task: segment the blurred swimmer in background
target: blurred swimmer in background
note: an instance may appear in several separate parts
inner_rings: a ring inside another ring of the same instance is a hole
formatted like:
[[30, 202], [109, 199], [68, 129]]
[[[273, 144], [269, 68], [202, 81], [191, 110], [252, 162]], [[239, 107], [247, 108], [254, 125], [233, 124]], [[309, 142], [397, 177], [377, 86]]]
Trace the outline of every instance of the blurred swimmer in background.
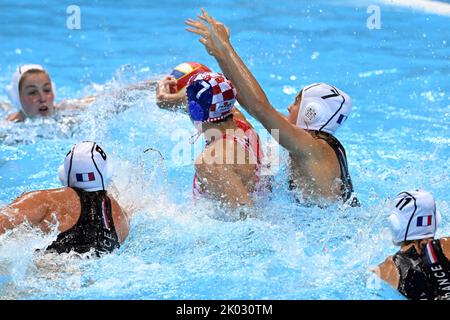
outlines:
[[[7, 93], [11, 103], [0, 102], [0, 107], [7, 112], [16, 111], [9, 114], [6, 120], [14, 122], [22, 122], [27, 118], [31, 118], [39, 116], [46, 117], [50, 116], [58, 110], [65, 110], [69, 109], [73, 110], [80, 109], [92, 103], [96, 100], [97, 96], [90, 96], [79, 99], [62, 100], [59, 104], [55, 103], [56, 91], [55, 84], [52, 80], [48, 72], [42, 65], [34, 64], [26, 64], [18, 67], [13, 75], [12, 79], [7, 88]], [[185, 109], [187, 104], [186, 91], [186, 86], [189, 79], [199, 73], [212, 71], [209, 68], [202, 64], [195, 62], [186, 62], [180, 64], [173, 69], [171, 74], [158, 81], [150, 79], [134, 84], [128, 86], [118, 92], [111, 93], [119, 98], [123, 94], [132, 90], [152, 90], [156, 89], [156, 102], [159, 107], [171, 109], [180, 108]]]
[[12, 106], [2, 102], [2, 108], [7, 111], [15, 109], [19, 111], [12, 113], [6, 118], [8, 121], [21, 122], [27, 118], [31, 118], [39, 116], [44, 117], [52, 116], [57, 109], [81, 108], [95, 101], [95, 97], [91, 96], [75, 100], [65, 100], [58, 104], [55, 104], [55, 85], [51, 80], [49, 73], [45, 70], [43, 66], [35, 64], [26, 64], [18, 67], [13, 76], [10, 84], [7, 88], [7, 92]]

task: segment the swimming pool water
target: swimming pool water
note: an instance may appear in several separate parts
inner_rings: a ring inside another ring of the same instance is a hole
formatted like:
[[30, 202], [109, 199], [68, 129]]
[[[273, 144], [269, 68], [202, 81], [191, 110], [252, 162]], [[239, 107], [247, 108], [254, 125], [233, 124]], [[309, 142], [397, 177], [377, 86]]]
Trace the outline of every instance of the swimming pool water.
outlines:
[[[25, 226], [0, 237], [0, 299], [403, 299], [396, 291], [376, 279], [368, 269], [397, 250], [391, 243], [386, 221], [388, 199], [404, 189], [420, 187], [432, 192], [444, 217], [438, 236], [448, 235], [449, 182], [450, 48], [449, 17], [389, 5], [374, 1], [286, 1], [275, 4], [271, 1], [191, 1], [148, 2], [143, 0], [120, 4], [103, 1], [78, 1], [81, 12], [81, 30], [66, 29], [67, 6], [49, 1], [45, 4], [26, 1], [1, 5], [0, 20], [5, 22], [0, 33], [0, 86], [5, 87], [19, 63], [41, 63], [47, 67], [57, 87], [57, 100], [102, 92], [110, 92], [139, 80], [161, 77], [182, 61], [199, 61], [219, 71], [216, 61], [208, 55], [196, 38], [184, 30], [184, 19], [196, 16], [201, 6], [230, 27], [234, 46], [260, 82], [274, 106], [283, 113], [302, 86], [315, 82], [329, 82], [349, 93], [353, 100], [353, 113], [336, 135], [346, 148], [353, 184], [362, 204], [362, 208], [308, 208], [296, 205], [286, 188], [286, 153], [280, 149], [280, 163], [272, 198], [258, 202], [259, 217], [242, 221], [228, 220], [216, 205], [207, 201], [193, 204], [191, 192], [193, 170], [192, 161], [181, 161], [176, 149], [186, 145], [194, 130], [187, 115], [157, 109], [153, 91], [131, 93], [120, 102], [104, 96], [81, 114], [62, 114], [50, 119], [38, 119], [17, 124], [0, 121], [0, 206], [6, 205], [24, 191], [58, 187], [57, 169], [70, 146], [84, 139], [97, 141], [113, 158], [116, 169], [114, 179], [122, 203], [136, 208], [131, 225], [130, 236], [117, 252], [99, 259], [79, 259], [69, 256], [48, 256], [33, 251], [53, 241], [55, 234], [43, 235]], [[381, 10], [381, 29], [369, 30], [366, 25], [369, 4], [377, 4]], [[200, 151], [203, 142], [199, 139], [186, 158], [191, 159]], [[265, 140], [269, 140], [259, 123], [250, 118]], [[143, 152], [149, 147], [158, 148], [165, 160], [155, 152]], [[128, 104], [127, 110], [117, 113], [117, 104]], [[6, 100], [6, 94], [0, 93], [1, 100]]]

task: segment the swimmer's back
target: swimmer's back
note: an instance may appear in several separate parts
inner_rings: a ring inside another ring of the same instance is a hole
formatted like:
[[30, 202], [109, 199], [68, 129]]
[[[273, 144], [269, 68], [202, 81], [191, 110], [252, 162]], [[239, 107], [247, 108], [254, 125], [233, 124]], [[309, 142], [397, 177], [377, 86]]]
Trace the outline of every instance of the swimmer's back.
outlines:
[[[393, 259], [398, 259], [398, 257], [394, 257], [399, 254], [397, 253], [396, 255], [387, 257], [387, 259], [382, 263], [374, 270], [379, 276], [382, 279], [388, 283], [395, 288], [399, 288], [400, 284], [403, 280], [400, 274], [400, 271]], [[450, 258], [450, 237], [444, 237], [439, 239], [441, 249], [444, 256], [443, 260], [447, 259], [447, 261], [440, 261], [445, 264], [449, 264]]]
[[[22, 211], [26, 211], [30, 214], [28, 218], [32, 224], [39, 226], [45, 232], [50, 231], [52, 225], [58, 222], [58, 229], [61, 233], [70, 229], [75, 226], [79, 219], [81, 214], [81, 206], [80, 199], [77, 193], [74, 189], [67, 187], [54, 189], [34, 191], [21, 195], [18, 200], [27, 198], [25, 202], [17, 201], [11, 208], [13, 213], [16, 207]], [[128, 234], [129, 226], [126, 214], [114, 198], [108, 195], [111, 201], [111, 206], [113, 221], [120, 244], [124, 241]]]

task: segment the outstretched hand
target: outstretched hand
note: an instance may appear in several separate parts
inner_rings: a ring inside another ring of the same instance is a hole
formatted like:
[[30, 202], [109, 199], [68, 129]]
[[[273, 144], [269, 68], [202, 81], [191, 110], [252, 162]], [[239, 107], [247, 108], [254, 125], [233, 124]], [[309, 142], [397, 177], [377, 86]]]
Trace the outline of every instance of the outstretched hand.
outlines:
[[200, 35], [199, 41], [204, 45], [208, 53], [214, 57], [219, 58], [225, 48], [226, 44], [228, 44], [230, 35], [229, 30], [224, 24], [216, 20], [212, 17], [202, 8], [202, 14], [197, 16], [200, 20], [188, 19], [185, 23], [192, 28], [186, 28], [187, 31]]

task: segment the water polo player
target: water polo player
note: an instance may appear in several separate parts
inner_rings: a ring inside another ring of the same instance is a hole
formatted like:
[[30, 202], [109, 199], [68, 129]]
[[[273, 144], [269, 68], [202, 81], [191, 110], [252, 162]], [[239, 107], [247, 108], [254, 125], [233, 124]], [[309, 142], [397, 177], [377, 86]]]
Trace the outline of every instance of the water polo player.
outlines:
[[10, 84], [7, 89], [8, 95], [11, 102], [18, 112], [11, 114], [7, 117], [7, 120], [12, 121], [22, 121], [27, 117], [42, 116], [46, 117], [52, 114], [55, 108], [54, 102], [55, 98], [55, 90], [54, 85], [51, 81], [50, 77], [46, 70], [41, 65], [31, 64], [19, 66], [13, 76]]
[[373, 271], [382, 279], [387, 282], [409, 299], [450, 300], [450, 238], [433, 239], [441, 220], [441, 215], [436, 209], [434, 197], [427, 191], [417, 189], [400, 193], [393, 201], [392, 210], [389, 220], [393, 243], [401, 248], [394, 255], [390, 256]]
[[[23, 121], [27, 118], [32, 118], [38, 116], [47, 117], [52, 115], [56, 109], [68, 109], [73, 108], [77, 109], [85, 106], [91, 103], [95, 100], [95, 96], [90, 96], [80, 99], [66, 100], [55, 106], [55, 95], [56, 97], [55, 85], [51, 80], [49, 73], [45, 70], [43, 66], [36, 64], [29, 64], [19, 66], [13, 75], [11, 82], [7, 88], [7, 92], [14, 109], [19, 110], [11, 114], [7, 117], [7, 121], [19, 122]], [[3, 106], [5, 110], [11, 108]]]
[[289, 152], [290, 160], [290, 188], [294, 190], [298, 200], [304, 203], [320, 205], [338, 200], [347, 201], [353, 205], [358, 205], [358, 201], [352, 197], [353, 188], [348, 169], [345, 151], [342, 145], [334, 136], [335, 131], [341, 126], [348, 117], [352, 106], [350, 97], [344, 92], [334, 86], [323, 83], [316, 83], [303, 88], [289, 108], [289, 116], [287, 117], [278, 112], [269, 102], [265, 93], [257, 81], [235, 51], [230, 42], [228, 28], [211, 17], [204, 10], [198, 21], [191, 19], [187, 20], [188, 30], [201, 36], [200, 42], [204, 44], [208, 53], [214, 56], [225, 74], [234, 84], [239, 93], [238, 102], [271, 133], [275, 129], [279, 135], [279, 143]]
[[187, 86], [188, 108], [188, 114], [200, 134], [204, 134], [206, 146], [195, 162], [195, 175], [193, 185], [194, 195], [207, 195], [233, 208], [253, 205], [252, 192], [262, 190], [262, 181], [260, 175], [263, 155], [259, 138], [252, 127], [242, 115], [232, 113], [236, 99], [236, 91], [231, 82], [221, 74], [206, 72], [191, 78]]
[[59, 169], [59, 177], [64, 187], [55, 189], [33, 191], [23, 194], [9, 205], [0, 210], [0, 234], [21, 224], [26, 221], [32, 225], [39, 227], [45, 232], [50, 231], [50, 226], [57, 224], [59, 233], [56, 239], [46, 250], [61, 253], [73, 251], [80, 253], [91, 251], [98, 255], [112, 251], [120, 246], [127, 236], [129, 231], [129, 225], [127, 215], [114, 198], [106, 192], [111, 179], [112, 175], [112, 168], [107, 156], [101, 147], [94, 142], [86, 141], [73, 146], [66, 156], [63, 164]]

